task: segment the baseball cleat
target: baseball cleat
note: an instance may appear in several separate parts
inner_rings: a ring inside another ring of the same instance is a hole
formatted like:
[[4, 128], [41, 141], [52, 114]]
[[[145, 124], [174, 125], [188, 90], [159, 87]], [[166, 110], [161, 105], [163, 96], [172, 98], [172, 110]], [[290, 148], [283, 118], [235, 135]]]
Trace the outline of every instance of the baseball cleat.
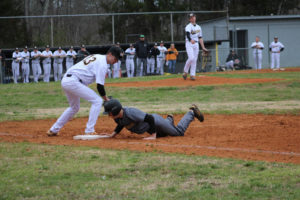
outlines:
[[190, 78], [193, 82], [194, 81], [196, 80], [195, 76], [191, 76]]
[[48, 129], [47, 134], [49, 137], [56, 136], [60, 135], [58, 134], [60, 133], [56, 133], [50, 130], [49, 131]]
[[185, 72], [182, 77], [183, 77], [184, 80], [188, 79], [187, 78], [187, 74]]
[[195, 117], [201, 122], [205, 121], [204, 120], [204, 116], [199, 109], [195, 104], [191, 104], [193, 105], [189, 108], [193, 111]]

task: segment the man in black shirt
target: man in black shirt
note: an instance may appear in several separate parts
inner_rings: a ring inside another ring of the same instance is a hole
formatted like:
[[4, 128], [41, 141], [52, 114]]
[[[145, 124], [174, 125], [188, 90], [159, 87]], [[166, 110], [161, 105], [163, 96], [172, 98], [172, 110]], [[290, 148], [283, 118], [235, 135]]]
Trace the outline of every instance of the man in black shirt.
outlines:
[[145, 37], [144, 35], [140, 35], [140, 37], [139, 41], [137, 41], [135, 45], [137, 58], [136, 76], [143, 76], [145, 74], [145, 70], [147, 65], [147, 57], [149, 46], [147, 42], [145, 41]]
[[85, 58], [86, 57], [90, 55], [90, 53], [86, 50], [85, 45], [81, 45], [81, 51], [80, 49], [77, 55], [77, 62], [79, 62]]

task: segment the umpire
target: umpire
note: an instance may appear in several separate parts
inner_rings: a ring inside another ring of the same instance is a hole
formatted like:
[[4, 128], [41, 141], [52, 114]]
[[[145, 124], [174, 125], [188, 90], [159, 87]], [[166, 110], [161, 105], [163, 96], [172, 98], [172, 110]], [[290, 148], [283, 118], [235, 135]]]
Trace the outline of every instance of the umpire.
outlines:
[[137, 41], [135, 45], [137, 58], [136, 76], [141, 76], [145, 75], [145, 72], [147, 64], [147, 57], [149, 46], [147, 42], [145, 41], [145, 37], [144, 35], [140, 35], [139, 41]]

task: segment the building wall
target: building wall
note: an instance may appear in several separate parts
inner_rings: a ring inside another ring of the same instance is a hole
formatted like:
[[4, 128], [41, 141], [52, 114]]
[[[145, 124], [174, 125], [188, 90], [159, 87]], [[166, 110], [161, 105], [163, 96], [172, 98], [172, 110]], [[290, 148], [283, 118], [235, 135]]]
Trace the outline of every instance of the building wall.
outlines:
[[[263, 68], [269, 68], [270, 64], [270, 58], [269, 47], [270, 43], [274, 40], [274, 36], [278, 36], [280, 42], [285, 46], [285, 50], [281, 54], [281, 66], [283, 67], [300, 66], [300, 59], [298, 59], [300, 55], [300, 42], [299, 38], [300, 34], [300, 17], [297, 19], [286, 19], [282, 20], [278, 19], [270, 20], [260, 20], [230, 21], [230, 30], [248, 30], [248, 47], [250, 47], [256, 36], [259, 36], [265, 47], [263, 54]], [[249, 58], [249, 65], [254, 67], [253, 53], [251, 49], [248, 54]]]

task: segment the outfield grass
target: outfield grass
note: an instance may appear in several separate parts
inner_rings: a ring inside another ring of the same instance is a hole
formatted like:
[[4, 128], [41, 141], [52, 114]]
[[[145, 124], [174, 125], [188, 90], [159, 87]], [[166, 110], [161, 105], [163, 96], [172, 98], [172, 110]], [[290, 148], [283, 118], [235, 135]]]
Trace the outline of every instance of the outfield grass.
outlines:
[[[180, 113], [185, 112], [187, 107], [193, 103], [198, 103], [205, 113], [225, 113], [229, 114], [238, 113], [263, 113], [267, 114], [280, 113], [299, 114], [300, 108], [300, 72], [282, 72], [280, 73], [264, 73], [242, 74], [229, 74], [219, 73], [209, 74], [209, 76], [217, 76], [243, 78], [281, 78], [286, 80], [273, 83], [230, 85], [208, 86], [182, 87], [139, 88], [106, 87], [107, 94], [119, 99], [125, 106], [135, 106], [148, 112], [152, 111], [162, 113]], [[19, 120], [43, 118], [55, 118], [59, 116], [68, 105], [66, 98], [61, 88], [60, 83], [51, 82], [51, 83], [12, 84], [0, 85], [0, 121], [11, 120]], [[169, 76], [157, 76], [140, 78], [108, 79], [108, 82], [116, 82], [150, 80], [178, 77], [178, 75], [171, 75]], [[90, 105], [87, 101], [82, 100], [79, 116], [87, 116]], [[96, 91], [96, 85], [89, 86]]]
[[87, 147], [73, 147], [42, 145], [23, 143], [13, 144], [0, 142], [0, 199], [122, 199], [197, 199], [296, 199], [300, 199], [300, 166], [298, 165], [222, 159], [174, 154], [150, 153], [105, 150]]

